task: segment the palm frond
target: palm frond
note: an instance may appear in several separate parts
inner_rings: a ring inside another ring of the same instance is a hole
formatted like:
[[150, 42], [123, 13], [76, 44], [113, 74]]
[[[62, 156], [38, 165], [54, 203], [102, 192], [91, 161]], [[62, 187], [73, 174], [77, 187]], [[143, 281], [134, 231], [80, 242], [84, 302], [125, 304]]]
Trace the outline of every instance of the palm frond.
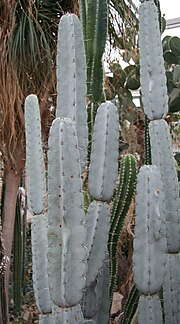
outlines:
[[23, 141], [24, 133], [24, 126], [23, 105], [25, 97], [31, 93], [36, 93], [41, 98], [46, 93], [54, 90], [54, 77], [55, 59], [57, 32], [57, 27], [60, 17], [64, 12], [73, 10], [74, 1], [68, 1], [58, 0], [54, 1], [46, 0], [1, 0], [0, 7], [0, 47], [1, 51], [0, 62], [0, 123], [1, 127], [0, 132], [0, 149], [3, 153], [3, 155], [13, 163], [13, 155], [18, 146], [19, 140]]

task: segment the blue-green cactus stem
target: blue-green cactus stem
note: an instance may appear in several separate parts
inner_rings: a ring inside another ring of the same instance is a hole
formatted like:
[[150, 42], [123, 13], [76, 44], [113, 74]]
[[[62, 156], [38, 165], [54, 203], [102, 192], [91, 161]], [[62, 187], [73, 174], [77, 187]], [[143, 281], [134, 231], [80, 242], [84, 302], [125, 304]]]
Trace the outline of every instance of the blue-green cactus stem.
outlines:
[[54, 324], [54, 315], [52, 314], [40, 314], [39, 317], [39, 322], [37, 323], [42, 324]]
[[133, 198], [135, 191], [137, 171], [137, 165], [135, 157], [131, 154], [127, 154], [121, 158], [120, 166], [119, 179], [119, 183], [117, 187], [113, 205], [111, 213], [111, 222], [109, 234], [109, 242], [110, 264], [110, 296], [112, 297], [113, 292], [116, 287], [117, 279], [117, 273], [118, 263], [117, 256], [118, 242], [120, 237], [124, 222], [126, 216]]
[[85, 320], [89, 319], [94, 320], [95, 317], [99, 309], [101, 303], [102, 295], [102, 288], [103, 284], [102, 277], [101, 272], [102, 274], [102, 268], [101, 270], [98, 274], [93, 283], [92, 283], [85, 289], [82, 301], [82, 308]]
[[84, 322], [84, 318], [81, 310], [81, 306], [79, 304], [68, 308], [62, 308], [55, 305], [53, 305], [53, 312], [54, 316], [52, 324], [63, 324], [67, 323], [72, 324], [83, 324]]
[[160, 173], [156, 166], [152, 165], [152, 166], [142, 166], [137, 178], [137, 190], [136, 205], [135, 236], [133, 244], [134, 249], [133, 260], [134, 281], [139, 291], [143, 294], [154, 294], [158, 292], [162, 286], [165, 268], [167, 247], [166, 236], [164, 201], [163, 185]]
[[176, 163], [173, 154], [172, 140], [171, 137], [169, 127], [165, 120], [158, 120], [156, 121], [151, 121], [149, 125], [149, 129], [151, 146], [152, 159], [152, 163], [158, 167], [160, 171], [163, 183], [163, 188], [165, 196], [165, 207], [166, 223], [167, 237], [168, 253], [174, 253], [179, 252], [180, 246], [180, 214], [179, 205], [180, 201], [179, 196], [179, 188], [177, 172]]
[[166, 324], [176, 324], [180, 323], [180, 278], [179, 274], [180, 266], [180, 255], [178, 254], [169, 254], [167, 258], [167, 262], [166, 267], [164, 280], [163, 285], [163, 299], [164, 303], [165, 321]]
[[26, 173], [28, 197], [28, 207], [33, 214], [40, 214], [44, 211], [46, 204], [46, 189], [45, 168], [43, 151], [42, 146], [41, 133], [41, 129], [40, 112], [39, 108], [38, 99], [36, 95], [31, 94], [26, 98], [25, 103], [25, 119], [26, 141]]
[[119, 133], [119, 119], [118, 112], [116, 106], [109, 101], [100, 105], [97, 112], [95, 120], [92, 144], [91, 160], [89, 170], [89, 181], [88, 183], [91, 196], [97, 200], [107, 201], [112, 198], [116, 183], [118, 172], [118, 163]]
[[41, 214], [43, 215], [39, 215], [33, 216], [31, 224], [32, 248], [32, 253], [33, 275], [33, 285], [36, 302], [39, 312], [44, 314], [51, 313], [52, 309], [52, 304], [49, 292], [48, 278], [47, 271], [47, 250], [48, 246], [47, 235], [47, 228], [48, 226], [47, 215]]
[[85, 52], [83, 38], [80, 21], [76, 15], [72, 14], [66, 14], [61, 17], [59, 25], [57, 51], [57, 100], [56, 117], [69, 117], [75, 122], [78, 139], [78, 144], [80, 152], [81, 165], [82, 169], [86, 164], [87, 146], [88, 133], [87, 122], [86, 99], [86, 75]]
[[25, 101], [25, 116], [26, 138], [26, 162], [27, 186], [28, 206], [33, 215], [31, 227], [32, 237], [32, 247], [33, 269], [33, 284], [37, 306], [41, 314], [42, 313], [49, 314], [44, 316], [48, 319], [49, 315], [51, 312], [51, 299], [49, 294], [49, 290], [47, 272], [47, 217], [45, 216], [46, 202], [46, 184], [45, 167], [41, 136], [41, 129], [40, 114], [37, 95], [29, 95]]
[[153, 0], [152, 0], [142, 2], [139, 11], [139, 35], [140, 57], [140, 76], [142, 96], [142, 100], [144, 105], [144, 109], [145, 113], [150, 120], [155, 119], [161, 118], [167, 114], [168, 110], [168, 100], [166, 82], [166, 78], [164, 65], [162, 45], [160, 31], [159, 26], [158, 13], [157, 8]]
[[101, 274], [102, 278], [102, 296], [100, 305], [99, 310], [95, 317], [96, 319], [96, 323], [102, 323], [107, 324], [109, 323], [110, 313], [110, 306], [109, 287], [109, 255], [108, 251], [106, 251], [106, 255], [104, 261]]
[[105, 256], [107, 249], [108, 237], [110, 222], [110, 209], [108, 204], [106, 203], [93, 201], [90, 205], [86, 216], [87, 232], [87, 253], [88, 267], [86, 277], [87, 277], [86, 282], [87, 287], [94, 281], [99, 272], [102, 267]]
[[110, 301], [109, 296], [109, 257], [107, 250], [106, 251], [105, 258], [104, 258], [101, 269], [100, 270], [93, 283], [92, 282], [90, 286], [88, 286], [84, 293], [83, 301], [82, 306], [85, 322], [86, 324], [86, 321], [91, 320], [95, 323], [101, 323], [108, 324], [109, 322]]
[[49, 204], [48, 217], [48, 272], [50, 292], [52, 300], [57, 306], [66, 307], [70, 307], [79, 303], [82, 297], [84, 286], [85, 288], [87, 265], [86, 260], [87, 256], [86, 247], [86, 230], [85, 215], [83, 207], [83, 198], [80, 160], [77, 135], [73, 122], [68, 118], [56, 118], [53, 123], [50, 129], [48, 159], [49, 163], [48, 170], [48, 187], [49, 193], [48, 200]]
[[141, 295], [139, 300], [138, 309], [138, 324], [163, 324], [162, 313], [161, 304], [158, 295], [155, 294], [151, 296], [150, 295], [148, 296]]

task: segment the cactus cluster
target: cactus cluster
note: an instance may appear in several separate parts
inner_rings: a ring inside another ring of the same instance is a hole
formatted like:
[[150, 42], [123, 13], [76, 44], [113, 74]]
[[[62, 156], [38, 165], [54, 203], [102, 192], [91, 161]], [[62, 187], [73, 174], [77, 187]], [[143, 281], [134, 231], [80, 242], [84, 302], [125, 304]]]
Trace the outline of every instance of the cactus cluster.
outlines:
[[[102, 103], [98, 109], [95, 120], [89, 169], [88, 187], [92, 202], [90, 204], [86, 214], [84, 208], [82, 172], [86, 169], [87, 143], [87, 135], [86, 90], [85, 83], [86, 77], [85, 56], [79, 19], [73, 14], [67, 14], [62, 17], [59, 24], [57, 64], [57, 104], [56, 117], [50, 129], [48, 144], [48, 171], [47, 182], [41, 139], [41, 127], [38, 100], [35, 95], [29, 95], [25, 100], [26, 149], [26, 160], [28, 199], [29, 207], [33, 215], [32, 225], [33, 278], [35, 295], [40, 314], [40, 323], [83, 323], [87, 321], [108, 323], [110, 305], [108, 288], [109, 276], [108, 272], [109, 264], [109, 258], [107, 249], [110, 221], [110, 211], [109, 202], [113, 195], [116, 183], [118, 172], [119, 140], [119, 119], [117, 109], [111, 102]], [[69, 57], [67, 59], [64, 49], [64, 39], [69, 39], [68, 46]]]
[[[85, 52], [80, 22], [75, 14], [67, 14], [62, 17], [59, 24], [57, 55], [57, 106], [55, 118], [50, 129], [48, 144], [48, 169], [46, 174], [41, 138], [41, 126], [38, 100], [35, 95], [29, 95], [25, 102], [26, 148], [26, 163], [28, 198], [28, 205], [33, 215], [32, 224], [33, 277], [35, 295], [40, 314], [39, 323], [109, 323], [110, 300], [117, 283], [117, 250], [119, 237], [125, 217], [134, 193], [136, 180], [136, 160], [131, 154], [121, 158], [119, 177], [118, 176], [119, 142], [119, 118], [117, 109], [112, 102], [106, 101], [98, 107], [93, 127], [90, 129], [92, 142], [87, 159], [88, 135], [86, 96], [86, 71]], [[144, 110], [149, 122], [149, 129], [152, 165], [143, 166], [140, 170], [137, 181], [136, 216], [133, 263], [134, 279], [137, 288], [141, 295], [139, 300], [138, 313], [138, 323], [162, 323], [162, 313], [159, 293], [162, 286], [166, 323], [177, 323], [179, 318], [179, 284], [178, 280], [180, 232], [178, 208], [179, 208], [178, 183], [175, 162], [173, 156], [169, 127], [165, 120], [168, 110], [168, 102], [166, 82], [157, 8], [153, 0], [141, 2], [140, 11], [140, 73]], [[138, 295], [134, 286], [130, 299], [137, 301]], [[84, 187], [90, 199], [85, 210]], [[127, 317], [131, 316], [131, 307], [127, 306]]]
[[149, 130], [151, 150], [152, 166], [148, 165], [141, 168], [138, 177], [137, 191], [136, 218], [133, 265], [135, 283], [138, 289], [141, 293], [138, 309], [138, 323], [162, 323], [162, 313], [160, 301], [157, 294], [163, 286], [163, 301], [165, 316], [165, 323], [178, 323], [179, 319], [179, 299], [180, 289], [178, 280], [180, 265], [179, 251], [180, 247], [179, 204], [179, 194], [177, 173], [175, 160], [173, 156], [172, 142], [169, 127], [167, 123], [164, 119], [168, 111], [168, 100], [162, 46], [159, 27], [158, 12], [153, 0], [141, 1], [139, 20], [140, 24], [139, 31], [140, 57], [140, 75], [142, 95], [142, 99], [145, 113], [150, 121], [149, 126]]

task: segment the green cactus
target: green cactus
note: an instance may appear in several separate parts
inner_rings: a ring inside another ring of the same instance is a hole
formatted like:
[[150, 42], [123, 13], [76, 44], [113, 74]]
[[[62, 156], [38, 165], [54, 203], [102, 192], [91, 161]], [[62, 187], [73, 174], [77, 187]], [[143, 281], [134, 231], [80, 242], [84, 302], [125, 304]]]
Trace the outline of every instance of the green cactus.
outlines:
[[103, 89], [103, 69], [102, 56], [104, 52], [106, 43], [108, 22], [108, 9], [107, 0], [97, 1], [99, 0], [92, 0], [86, 1], [80, 0], [80, 8], [83, 30], [85, 45], [86, 52], [87, 70], [87, 95], [91, 98], [92, 96], [92, 102], [97, 104], [103, 101], [105, 97]]
[[124, 312], [121, 321], [122, 324], [133, 324], [133, 319], [134, 317], [137, 313], [137, 307], [139, 299], [140, 294], [135, 285], [133, 285], [129, 293], [129, 295], [127, 301], [125, 305]]
[[117, 274], [118, 262], [117, 257], [118, 243], [121, 233], [124, 222], [126, 216], [133, 198], [135, 190], [136, 180], [136, 161], [135, 157], [131, 154], [127, 154], [121, 158], [120, 166], [119, 179], [119, 183], [117, 187], [113, 205], [111, 213], [111, 222], [109, 234], [109, 242], [110, 264], [110, 295], [112, 299], [113, 290], [115, 290], [117, 282]]
[[105, 95], [103, 86], [104, 76], [104, 71], [102, 57], [105, 50], [105, 46], [107, 37], [108, 21], [108, 0], [90, 0], [88, 1], [80, 0], [80, 16], [82, 24], [83, 30], [85, 49], [86, 56], [87, 74], [87, 92], [88, 110], [87, 108], [88, 116], [88, 137], [89, 141], [88, 154], [88, 161], [90, 154], [93, 129], [94, 121], [97, 110], [100, 103], [105, 101]]
[[176, 36], [170, 37], [172, 36], [165, 36], [163, 40], [164, 58], [165, 61], [169, 64], [180, 64], [180, 38]]
[[19, 187], [17, 195], [16, 212], [15, 222], [14, 235], [13, 261], [13, 292], [14, 306], [14, 310], [15, 314], [19, 314], [21, 309], [22, 297], [22, 293], [24, 277], [24, 272], [25, 250], [25, 220], [26, 216], [25, 203], [25, 190], [23, 187]]

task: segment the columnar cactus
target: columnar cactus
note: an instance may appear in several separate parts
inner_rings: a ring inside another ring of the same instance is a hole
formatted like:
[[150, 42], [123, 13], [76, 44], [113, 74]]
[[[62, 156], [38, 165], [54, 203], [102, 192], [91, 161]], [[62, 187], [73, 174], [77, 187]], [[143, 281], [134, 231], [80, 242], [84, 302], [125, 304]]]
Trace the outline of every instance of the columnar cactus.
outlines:
[[[169, 127], [163, 118], [167, 115], [168, 109], [168, 102], [164, 64], [157, 9], [153, 0], [141, 1], [139, 18], [140, 22], [139, 33], [140, 55], [140, 69], [142, 97], [145, 113], [150, 120], [149, 127], [152, 161], [153, 165], [157, 166], [160, 172], [163, 185], [163, 189], [165, 197], [165, 216], [166, 228], [167, 250], [166, 259], [167, 261], [163, 287], [165, 318], [165, 323], [178, 323], [179, 309], [180, 309], [179, 302], [180, 287], [177, 279], [180, 267], [179, 248], [180, 250], [179, 201], [179, 194], [176, 164], [173, 155], [172, 145]], [[145, 322], [147, 317], [144, 317]]]
[[138, 318], [138, 323], [151, 323], [152, 313], [154, 319], [154, 323], [162, 323], [162, 317], [160, 301], [157, 294], [160, 290], [163, 283], [167, 247], [166, 242], [166, 230], [165, 226], [164, 203], [163, 182], [162, 184], [160, 172], [156, 166], [143, 166], [140, 170], [137, 179], [136, 215], [136, 220], [134, 244], [133, 264], [134, 280], [139, 292], [142, 294], [139, 301]]
[[142, 95], [142, 99], [145, 113], [149, 120], [161, 118], [167, 114], [168, 110], [168, 99], [166, 85], [166, 79], [164, 67], [163, 52], [162, 48], [158, 17], [157, 8], [153, 0], [144, 0], [140, 6], [139, 11], [139, 36], [140, 58], [140, 78]]
[[88, 1], [80, 0], [80, 14], [82, 22], [85, 45], [87, 68], [87, 95], [89, 96], [93, 103], [101, 103], [104, 97], [103, 80], [103, 73], [104, 75], [103, 67], [102, 58], [105, 48], [107, 36], [108, 24], [108, 0], [90, 0]]
[[[99, 297], [99, 302], [95, 310], [92, 321], [99, 321], [103, 320], [103, 324], [108, 323], [109, 310], [108, 287], [108, 264], [107, 247], [110, 219], [110, 208], [108, 202], [112, 198], [116, 183], [118, 172], [119, 124], [117, 108], [110, 102], [103, 103], [98, 109], [95, 120], [89, 176], [89, 192], [93, 200], [89, 207], [85, 218], [81, 175], [86, 163], [87, 137], [87, 125], [84, 82], [85, 78], [84, 52], [79, 20], [73, 15], [68, 14], [61, 18], [59, 28], [57, 67], [57, 105], [56, 118], [53, 122], [50, 131], [48, 145], [48, 208], [46, 208], [46, 180], [43, 153], [41, 142], [41, 132], [39, 111], [37, 97], [33, 95], [27, 96], [25, 104], [26, 128], [27, 160], [26, 164], [29, 207], [33, 215], [32, 224], [32, 239], [34, 283], [35, 295], [41, 316], [41, 323], [63, 323], [67, 321], [71, 323], [83, 323], [83, 313], [87, 315], [86, 303], [82, 303], [83, 292], [94, 288]], [[71, 60], [67, 59], [63, 41], [64, 36], [72, 43], [68, 49]], [[62, 75], [62, 64], [67, 65], [66, 75]], [[98, 289], [100, 280], [102, 284], [102, 289]], [[33, 138], [32, 133], [36, 133], [36, 139]], [[49, 317], [45, 315], [49, 312]]]
[[[108, 297], [108, 287], [109, 273], [107, 270], [109, 263], [107, 250], [110, 222], [110, 210], [108, 202], [112, 197], [116, 185], [116, 181], [118, 173], [119, 121], [117, 109], [111, 102], [107, 102], [101, 104], [97, 111], [94, 127], [91, 156], [89, 170], [89, 178], [88, 180], [90, 196], [95, 199], [90, 205], [86, 216], [87, 222], [87, 245], [89, 246], [88, 251], [88, 267], [86, 285], [86, 289], [83, 304], [85, 318], [97, 321], [97, 324], [101, 317], [104, 323], [108, 323], [110, 305], [110, 301]], [[89, 306], [93, 304], [94, 306], [91, 310]], [[106, 307], [102, 308], [104, 304]]]
[[86, 104], [86, 68], [84, 44], [80, 23], [76, 15], [64, 15], [60, 20], [58, 31], [57, 61], [57, 100], [56, 117], [70, 117], [75, 123], [80, 151], [81, 168], [83, 169], [86, 163], [88, 133]]
[[109, 242], [110, 264], [110, 297], [112, 298], [113, 291], [115, 290], [117, 282], [118, 260], [117, 258], [118, 244], [119, 239], [123, 226], [125, 218], [134, 195], [136, 183], [136, 170], [137, 166], [135, 157], [131, 154], [126, 154], [121, 159], [120, 165], [119, 178], [111, 213], [111, 221], [109, 235]]
[[85, 277], [87, 269], [86, 244], [86, 228], [85, 215], [83, 207], [83, 199], [80, 160], [77, 137], [75, 128], [71, 120], [66, 117], [64, 119], [56, 118], [51, 126], [49, 140], [48, 144], [49, 148], [48, 155], [49, 166], [48, 171], [48, 192], [49, 190], [48, 204], [49, 208], [48, 213], [48, 269], [49, 285], [51, 297], [54, 304], [63, 308], [71, 307], [78, 304], [82, 298], [82, 291], [85, 287]]
[[47, 269], [47, 256], [46, 258], [47, 250], [47, 226], [46, 203], [46, 183], [44, 159], [41, 138], [41, 128], [39, 106], [37, 97], [34, 95], [29, 95], [25, 101], [25, 118], [26, 140], [26, 171], [27, 179], [28, 201], [28, 207], [33, 215], [31, 224], [32, 246], [33, 270], [34, 291], [37, 304], [40, 313], [45, 315], [41, 321], [42, 324], [46, 321], [50, 323], [51, 319], [52, 305], [49, 292]]

